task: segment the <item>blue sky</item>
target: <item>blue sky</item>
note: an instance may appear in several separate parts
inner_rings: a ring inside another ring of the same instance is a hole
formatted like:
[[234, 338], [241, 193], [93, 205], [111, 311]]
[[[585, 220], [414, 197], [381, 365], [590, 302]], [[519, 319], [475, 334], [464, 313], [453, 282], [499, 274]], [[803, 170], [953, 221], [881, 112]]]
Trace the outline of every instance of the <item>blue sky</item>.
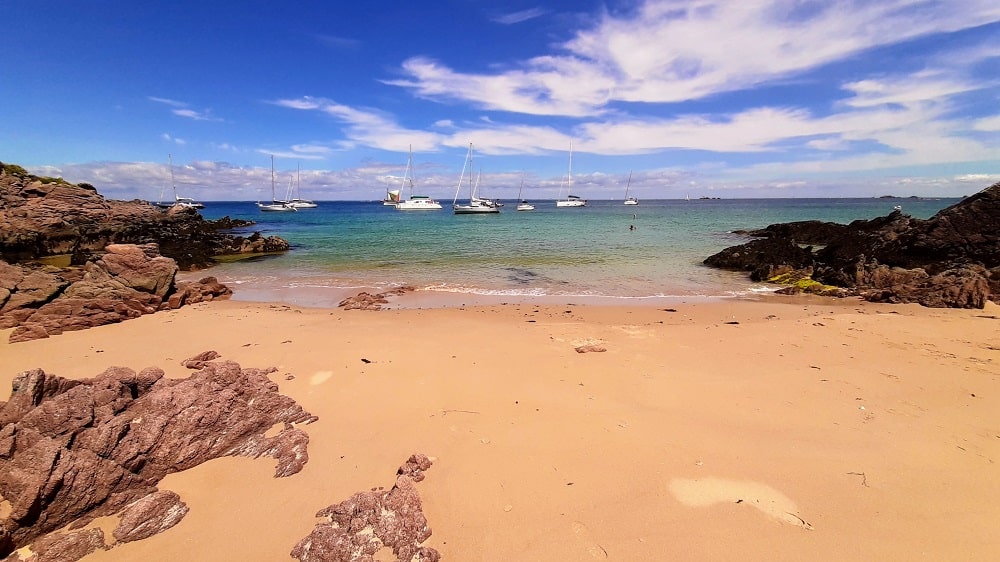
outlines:
[[403, 173], [412, 145], [418, 192], [451, 201], [471, 141], [486, 196], [514, 198], [523, 177], [527, 198], [555, 198], [567, 173], [570, 144], [575, 193], [593, 199], [621, 199], [631, 171], [631, 194], [647, 199], [691, 197], [959, 196], [973, 193], [1000, 180], [1000, 2], [993, 0], [930, 1], [724, 0], [500, 2], [477, 0], [351, 2], [311, 0], [293, 2], [5, 0], [0, 38], [0, 158], [40, 174], [93, 183], [105, 197], [155, 199], [170, 180], [169, 154], [179, 193], [207, 200], [254, 200], [269, 197], [272, 154], [281, 186], [301, 167], [302, 195], [316, 199], [378, 200]]

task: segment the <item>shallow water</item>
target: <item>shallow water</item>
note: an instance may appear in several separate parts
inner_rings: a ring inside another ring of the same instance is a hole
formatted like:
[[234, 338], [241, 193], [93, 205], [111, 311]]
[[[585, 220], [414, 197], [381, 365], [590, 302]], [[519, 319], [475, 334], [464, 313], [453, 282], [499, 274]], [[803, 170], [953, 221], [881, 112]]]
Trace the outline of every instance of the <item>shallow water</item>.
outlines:
[[535, 202], [536, 211], [517, 212], [511, 200], [498, 215], [454, 215], [446, 204], [444, 210], [402, 212], [375, 202], [320, 202], [320, 207], [291, 213], [263, 213], [251, 202], [210, 202], [202, 212], [207, 219], [229, 216], [257, 221], [249, 230], [289, 239], [293, 250], [283, 255], [219, 265], [209, 272], [237, 291], [234, 298], [324, 307], [360, 290], [379, 291], [407, 285], [426, 291], [448, 294], [553, 300], [719, 297], [746, 295], [771, 289], [751, 282], [744, 273], [715, 270], [701, 264], [706, 257], [747, 239], [731, 231], [763, 227], [778, 222], [817, 220], [843, 223], [887, 215], [897, 204], [915, 218], [927, 218], [959, 199], [745, 199], [737, 200], [671, 200], [643, 201], [637, 206], [625, 206], [619, 201], [593, 201], [585, 208], [556, 208], [553, 201]]

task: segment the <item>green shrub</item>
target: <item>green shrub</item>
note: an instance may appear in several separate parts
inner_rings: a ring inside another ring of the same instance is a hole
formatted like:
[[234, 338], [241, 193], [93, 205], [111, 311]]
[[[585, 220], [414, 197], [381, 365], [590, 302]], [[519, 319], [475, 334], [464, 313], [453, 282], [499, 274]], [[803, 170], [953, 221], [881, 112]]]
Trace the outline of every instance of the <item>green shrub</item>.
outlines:
[[16, 176], [25, 177], [30, 175], [27, 170], [20, 166], [15, 164], [7, 164], [3, 163], [2, 167], [5, 173]]

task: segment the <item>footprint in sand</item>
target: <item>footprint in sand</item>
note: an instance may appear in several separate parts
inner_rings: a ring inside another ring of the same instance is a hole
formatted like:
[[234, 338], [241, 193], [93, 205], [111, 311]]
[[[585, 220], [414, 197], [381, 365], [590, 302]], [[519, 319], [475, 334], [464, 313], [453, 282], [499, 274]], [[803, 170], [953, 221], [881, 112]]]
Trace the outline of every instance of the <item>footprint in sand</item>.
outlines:
[[580, 521], [574, 521], [572, 527], [574, 534], [585, 547], [592, 558], [601, 559], [608, 558], [608, 552], [594, 540], [587, 526]]
[[766, 485], [750, 481], [737, 481], [714, 478], [702, 479], [674, 479], [670, 484], [670, 491], [678, 501], [690, 507], [706, 507], [720, 503], [735, 503], [748, 505], [777, 520], [811, 530], [812, 526], [796, 514], [798, 509], [792, 500], [780, 492]]

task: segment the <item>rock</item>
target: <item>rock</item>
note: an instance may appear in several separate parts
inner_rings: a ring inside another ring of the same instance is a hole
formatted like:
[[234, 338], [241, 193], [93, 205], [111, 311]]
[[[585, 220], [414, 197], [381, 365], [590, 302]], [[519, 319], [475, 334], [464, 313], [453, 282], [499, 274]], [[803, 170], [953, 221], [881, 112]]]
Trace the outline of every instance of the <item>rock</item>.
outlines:
[[[170, 492], [157, 492], [155, 485], [167, 474], [187, 469], [213, 458], [232, 455], [269, 456], [276, 460], [275, 477], [296, 474], [308, 460], [308, 436], [296, 426], [317, 420], [289, 398], [278, 393], [277, 385], [266, 376], [273, 370], [245, 369], [230, 361], [204, 362], [201, 370], [184, 379], [166, 379], [158, 367], [139, 371], [115, 366], [91, 379], [77, 381], [54, 376], [37, 369], [17, 375], [9, 401], [0, 404], [0, 496], [10, 503], [0, 518], [0, 558], [60, 528], [82, 526], [95, 517], [114, 514], [124, 509], [122, 524], [114, 533], [119, 540], [135, 540], [175, 524], [184, 513], [183, 503]], [[264, 435], [277, 423], [285, 428], [272, 438]]]
[[14, 562], [18, 561], [29, 562], [75, 562], [96, 551], [107, 549], [103, 530], [96, 528], [62, 533], [56, 533], [40, 538], [32, 544], [32, 555], [27, 558], [20, 558], [16, 552], [4, 560]]
[[112, 534], [118, 542], [130, 542], [147, 538], [157, 534], [176, 525], [187, 513], [189, 509], [176, 493], [165, 490], [149, 494], [127, 506], [122, 511], [119, 523]]
[[111, 244], [105, 248], [106, 253], [96, 262], [98, 267], [126, 287], [162, 298], [173, 288], [173, 283], [178, 267], [174, 260], [160, 256], [158, 248], [155, 244], [137, 245]]
[[435, 549], [421, 546], [431, 535], [413, 479], [409, 474], [421, 474], [432, 464], [426, 456], [417, 454], [412, 456], [398, 471], [395, 484], [389, 492], [380, 489], [355, 493], [349, 499], [320, 510], [315, 517], [328, 518], [328, 522], [318, 523], [310, 534], [299, 542], [291, 552], [291, 556], [303, 562], [348, 562], [373, 559], [385, 547], [390, 548], [397, 561], [418, 561], [437, 562], [441, 556]]
[[175, 285], [174, 280], [178, 269], [173, 260], [160, 256], [155, 245], [118, 245], [110, 245], [103, 257], [80, 268], [31, 268], [0, 263], [0, 281], [5, 285], [6, 297], [0, 312], [0, 328], [16, 327], [9, 337], [10, 342], [15, 343], [122, 321], [161, 310], [174, 309], [187, 304], [228, 297], [232, 291], [212, 277], [207, 277], [198, 282]]
[[384, 304], [388, 303], [387, 297], [401, 295], [416, 290], [411, 286], [405, 286], [373, 295], [366, 292], [362, 292], [355, 296], [347, 298], [341, 301], [338, 306], [347, 310], [357, 309], [358, 310], [380, 310]]
[[196, 282], [176, 282], [175, 290], [167, 299], [162, 308], [177, 309], [184, 305], [210, 301], [231, 296], [232, 290], [222, 284], [214, 277], [206, 277]]
[[195, 370], [203, 368], [207, 362], [214, 360], [222, 356], [218, 352], [210, 350], [211, 351], [206, 351], [182, 361], [181, 365], [189, 369], [195, 369]]
[[[917, 302], [925, 306], [940, 307], [983, 308], [988, 300], [1000, 301], [1000, 224], [1000, 186], [999, 182], [925, 220], [914, 219], [897, 210], [884, 217], [841, 225], [811, 221], [773, 225], [747, 234], [767, 237], [726, 249], [706, 259], [706, 265], [728, 269], [750, 271], [753, 280], [773, 280], [791, 272], [808, 272], [811, 281], [821, 287], [829, 287], [818, 294], [855, 295], [878, 302]], [[803, 287], [789, 286], [783, 293], [799, 292]], [[800, 247], [803, 242], [822, 246], [818, 249]]]
[[575, 351], [578, 353], [601, 352], [605, 352], [608, 350], [603, 346], [595, 344], [586, 344], [575, 347]]
[[924, 306], [941, 308], [950, 307], [983, 309], [991, 293], [985, 269], [978, 266], [963, 266], [944, 271], [933, 276], [923, 276], [916, 279], [893, 284], [866, 292], [864, 296], [867, 300], [874, 302], [907, 303], [915, 302]]
[[47, 256], [64, 255], [72, 256], [72, 264], [81, 265], [105, 253], [105, 247], [116, 244], [157, 244], [161, 255], [173, 259], [180, 268], [186, 270], [208, 267], [214, 264], [214, 256], [227, 254], [284, 252], [289, 249], [288, 242], [276, 237], [264, 237], [257, 233], [247, 237], [224, 233], [228, 229], [244, 227], [252, 223], [226, 218], [208, 222], [193, 210], [186, 210], [176, 206], [165, 212], [143, 200], [124, 201], [106, 200], [92, 186], [71, 184], [57, 178], [42, 178], [29, 174], [19, 166], [0, 163], [0, 258], [9, 263], [16, 263]]

